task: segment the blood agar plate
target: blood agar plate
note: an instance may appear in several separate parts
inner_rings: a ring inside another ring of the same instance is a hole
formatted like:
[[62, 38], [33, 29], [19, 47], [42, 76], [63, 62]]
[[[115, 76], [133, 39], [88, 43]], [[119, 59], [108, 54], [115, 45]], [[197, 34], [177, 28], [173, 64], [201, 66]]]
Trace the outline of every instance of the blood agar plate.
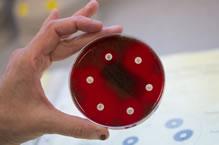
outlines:
[[132, 127], [142, 122], [156, 109], [159, 104], [164, 86], [164, 71], [160, 59], [148, 45], [136, 39], [118, 34], [106, 36], [97, 39], [85, 46], [76, 60], [70, 76], [70, 87], [73, 99], [77, 107], [87, 118], [96, 123], [110, 128], [119, 129]]

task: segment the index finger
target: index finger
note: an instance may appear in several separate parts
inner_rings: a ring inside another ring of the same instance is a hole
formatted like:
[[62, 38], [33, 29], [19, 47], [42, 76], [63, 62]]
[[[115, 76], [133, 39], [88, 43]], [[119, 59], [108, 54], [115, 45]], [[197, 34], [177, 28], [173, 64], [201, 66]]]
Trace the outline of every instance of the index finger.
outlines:
[[33, 40], [30, 44], [33, 46], [30, 48], [37, 50], [41, 53], [45, 54], [46, 55], [50, 54], [53, 50], [55, 50], [62, 37], [63, 36], [72, 34], [78, 31], [79, 30], [90, 33], [98, 32], [102, 30], [102, 22], [89, 18], [82, 16], [73, 16], [71, 17], [65, 18], [51, 21], [44, 27], [40, 30], [36, 37], [35, 36]]

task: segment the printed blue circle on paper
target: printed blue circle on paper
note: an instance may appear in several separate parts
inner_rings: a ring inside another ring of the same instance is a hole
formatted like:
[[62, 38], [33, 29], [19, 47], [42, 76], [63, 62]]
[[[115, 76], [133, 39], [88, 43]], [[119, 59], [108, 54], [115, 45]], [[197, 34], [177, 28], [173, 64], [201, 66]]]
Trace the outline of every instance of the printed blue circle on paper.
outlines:
[[166, 122], [165, 127], [166, 125], [166, 128], [172, 129], [180, 127], [183, 123], [183, 120], [179, 118], [175, 118], [173, 119], [172, 119]]
[[184, 129], [186, 130], [182, 130], [175, 134], [174, 136], [174, 140], [180, 142], [190, 139], [193, 135], [193, 131], [190, 129]]
[[135, 145], [139, 140], [140, 139], [136, 136], [132, 136], [127, 138], [123, 141], [123, 145]]

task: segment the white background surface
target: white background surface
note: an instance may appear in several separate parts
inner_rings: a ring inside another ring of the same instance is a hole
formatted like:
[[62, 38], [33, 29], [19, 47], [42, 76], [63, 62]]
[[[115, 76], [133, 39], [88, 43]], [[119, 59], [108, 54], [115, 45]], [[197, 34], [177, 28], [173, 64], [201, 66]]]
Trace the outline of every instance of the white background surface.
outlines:
[[[111, 130], [111, 137], [106, 141], [88, 141], [56, 135], [46, 135], [41, 138], [34, 141], [34, 145], [67, 145], [71, 144], [78, 145], [151, 145], [164, 145], [162, 144], [171, 145], [218, 145], [219, 139], [219, 88], [219, 50], [215, 51], [191, 54], [175, 55], [163, 58], [163, 62], [166, 73], [166, 85], [164, 94], [158, 109], [148, 120], [134, 128], [123, 130]], [[50, 100], [61, 110], [70, 114], [82, 116], [75, 106], [73, 104], [68, 86], [68, 71], [64, 70], [58, 70], [60, 71], [53, 72], [49, 75], [45, 75], [43, 80], [47, 95], [51, 97]], [[134, 143], [125, 143], [131, 136], [138, 140]], [[180, 134], [180, 132], [186, 130], [192, 131], [192, 135], [186, 134]], [[171, 123], [176, 128], [169, 128], [167, 123]], [[185, 137], [185, 140], [176, 139], [175, 136], [183, 138]], [[22, 144], [25, 145], [32, 145], [32, 143]], [[176, 123], [180, 120], [183, 123]]]

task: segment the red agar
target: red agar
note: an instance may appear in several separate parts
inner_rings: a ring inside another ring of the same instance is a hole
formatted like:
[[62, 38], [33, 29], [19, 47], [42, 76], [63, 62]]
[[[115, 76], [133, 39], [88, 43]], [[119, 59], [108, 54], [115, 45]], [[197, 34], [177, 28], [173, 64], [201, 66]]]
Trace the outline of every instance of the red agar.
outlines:
[[164, 87], [164, 71], [160, 60], [153, 50], [149, 46], [138, 40], [128, 37], [119, 35], [106, 36], [98, 39], [92, 42], [85, 47], [77, 59], [74, 65], [71, 73], [70, 84], [71, 91], [75, 104], [82, 113], [91, 120], [99, 124], [112, 128], [128, 128], [136, 125], [145, 119], [155, 110], [159, 103]]

